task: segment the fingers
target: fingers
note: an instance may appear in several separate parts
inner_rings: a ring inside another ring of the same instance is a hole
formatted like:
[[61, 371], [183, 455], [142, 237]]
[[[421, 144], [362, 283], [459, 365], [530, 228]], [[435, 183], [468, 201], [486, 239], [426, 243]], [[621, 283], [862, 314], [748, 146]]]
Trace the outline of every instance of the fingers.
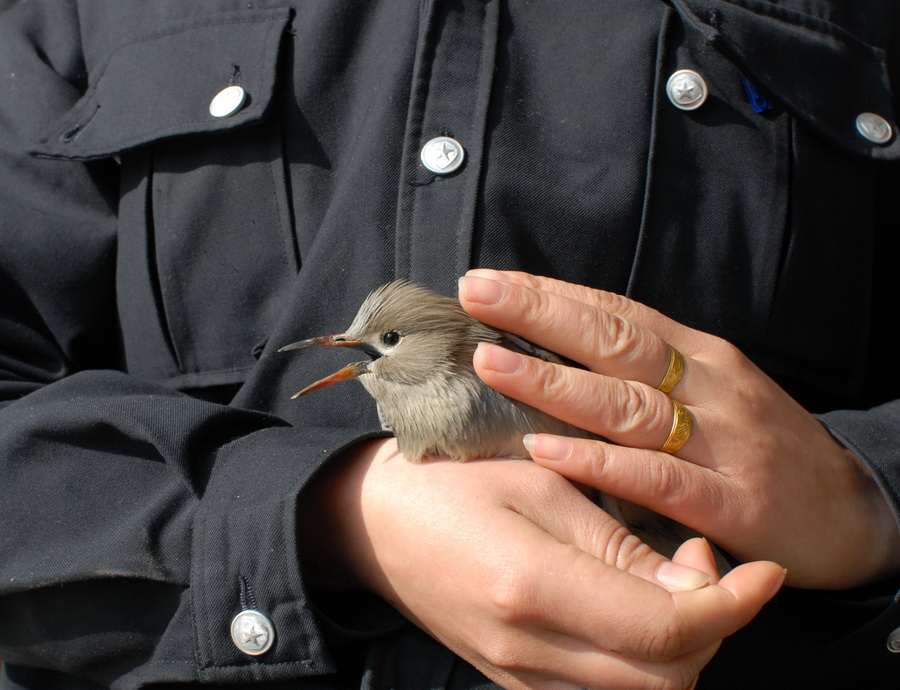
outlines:
[[634, 322], [567, 296], [474, 277], [467, 277], [460, 280], [460, 301], [473, 316], [498, 328], [516, 333], [599, 373], [656, 386], [662, 381], [669, 364], [669, 350], [666, 342], [650, 330], [636, 326]]
[[[567, 553], [573, 546], [578, 554], [585, 554], [672, 591], [692, 590], [705, 586], [718, 577], [714, 559], [711, 567], [702, 554], [702, 546], [689, 549], [677, 559], [670, 561], [643, 542], [621, 523], [604, 511], [598, 510], [597, 506], [569, 483], [557, 484], [549, 484], [558, 490], [533, 503], [524, 503], [510, 509], [518, 515], [525, 518], [551, 536], [553, 541], [563, 545]], [[567, 557], [564, 553], [554, 554], [548, 561], [548, 567], [554, 568]], [[562, 480], [555, 471], [549, 478]], [[553, 549], [554, 543], [547, 543], [546, 548]], [[694, 567], [689, 562], [696, 562], [701, 567]]]
[[667, 580], [701, 572], [701, 579], [712, 580], [713, 570], [701, 542], [684, 545], [671, 563], [642, 545], [561, 476], [536, 465], [509, 460], [466, 463], [409, 463], [396, 454], [396, 444], [384, 444], [352, 465], [360, 475], [334, 507], [355, 534], [341, 539], [361, 543], [352, 549], [363, 562], [358, 580], [390, 601], [409, 618], [508, 688], [608, 687], [687, 687], [714, 652], [721, 638], [737, 630], [762, 606], [781, 574], [778, 567], [756, 564], [715, 584], [690, 591], [673, 591]]
[[700, 530], [716, 515], [727, 513], [738, 502], [734, 498], [732, 485], [715, 471], [694, 463], [686, 463], [669, 455], [595, 441], [542, 434], [526, 436], [526, 446], [535, 462], [578, 483], [644, 506], [688, 526]]
[[595, 289], [522, 272], [485, 269], [473, 269], [467, 273], [467, 277], [477, 277], [548, 293], [590, 305], [633, 322], [656, 333], [665, 340], [684, 352], [693, 350], [698, 345], [691, 330], [651, 308], [619, 294]]
[[718, 649], [718, 642], [701, 649], [689, 652], [675, 659], [659, 662], [632, 659], [612, 651], [600, 650], [562, 635], [550, 633], [541, 638], [526, 636], [512, 638], [508, 647], [501, 645], [496, 656], [481, 657], [473, 661], [474, 665], [504, 688], [515, 690], [522, 688], [548, 690], [575, 690], [579, 688], [616, 688], [620, 690], [645, 690], [649, 688], [690, 688], [699, 673]]
[[[616, 678], [615, 687], [657, 687], [660, 678], [668, 678], [672, 687], [684, 687], [709, 659], [721, 639], [745, 625], [774, 593], [784, 577], [782, 568], [770, 563], [755, 563], [719, 584], [687, 592], [670, 592], [634, 574], [646, 564], [658, 561], [659, 556], [648, 552], [626, 571], [557, 540], [524, 516], [517, 522], [513, 515], [505, 532], [516, 534], [516, 545], [533, 555], [527, 564], [495, 574], [488, 589], [488, 615], [502, 626], [473, 641], [486, 666], [520, 679], [540, 668], [541, 675], [585, 685], [585, 679]], [[687, 545], [678, 557], [711, 565], [702, 543]]]
[[[635, 577], [634, 573], [606, 563], [572, 546], [552, 542], [548, 534], [534, 525], [531, 536], [537, 548], [530, 551], [545, 554], [533, 571], [540, 579], [535, 583], [520, 571], [494, 588], [501, 619], [516, 621], [518, 627], [530, 617], [540, 621], [543, 629], [556, 631], [573, 639], [601, 649], [612, 649], [630, 659], [655, 662], [671, 660], [690, 652], [706, 648], [745, 625], [773, 595], [783, 580], [784, 569], [772, 563], [759, 562], [739, 567], [715, 585], [689, 591], [670, 592], [644, 579]], [[647, 553], [644, 558], [649, 563], [657, 562], [659, 557]], [[518, 531], [519, 539], [528, 539], [526, 529]], [[641, 570], [645, 564], [636, 561], [631, 570]]]
[[[649, 386], [616, 378], [597, 375], [585, 370], [548, 363], [512, 352], [500, 346], [483, 343], [478, 346], [473, 360], [476, 371], [483, 381], [503, 394], [526, 403], [573, 425], [612, 440], [616, 443], [656, 451], [663, 446], [672, 430], [674, 411], [672, 399]], [[680, 457], [690, 458], [692, 449], [701, 445], [702, 416], [690, 410], [694, 417], [694, 430], [679, 453]]]

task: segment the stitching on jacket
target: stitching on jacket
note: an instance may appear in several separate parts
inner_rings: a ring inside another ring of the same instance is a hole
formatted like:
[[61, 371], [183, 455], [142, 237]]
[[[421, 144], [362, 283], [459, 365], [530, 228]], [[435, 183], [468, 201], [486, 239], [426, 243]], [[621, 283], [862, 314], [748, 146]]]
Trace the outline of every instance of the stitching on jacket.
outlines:
[[255, 609], [257, 608], [257, 600], [253, 588], [250, 584], [245, 576], [241, 574], [238, 576], [239, 584], [239, 599], [242, 610]]
[[[290, 198], [290, 192], [285, 189], [287, 185], [287, 173], [281, 173], [284, 177], [277, 179], [273, 167], [279, 164], [279, 151], [284, 149], [284, 124], [280, 119], [277, 126], [273, 127], [274, 133], [267, 140], [267, 145], [273, 148], [275, 155], [271, 164], [265, 167], [265, 176], [269, 186], [269, 192], [281, 226], [277, 233], [282, 242], [285, 251], [279, 253], [279, 264], [284, 267], [290, 269], [288, 256], [292, 254], [296, 256], [297, 250], [293, 245], [289, 244], [286, 235], [293, 237], [295, 232], [295, 223], [292, 213]], [[284, 204], [279, 194], [279, 181], [287, 197]], [[240, 66], [235, 65], [239, 79], [240, 75]], [[283, 230], [286, 222], [288, 233]], [[287, 206], [287, 212], [283, 207]], [[288, 217], [284, 218], [286, 212]]]
[[[249, 666], [284, 667], [288, 667], [296, 665], [307, 666], [314, 664], [314, 659], [303, 659], [295, 661], [268, 663], [252, 660], [242, 664], [212, 664], [201, 668], [205, 676], [210, 676], [209, 669], [247, 668]], [[180, 662], [169, 662], [172, 663], [182, 663]]]

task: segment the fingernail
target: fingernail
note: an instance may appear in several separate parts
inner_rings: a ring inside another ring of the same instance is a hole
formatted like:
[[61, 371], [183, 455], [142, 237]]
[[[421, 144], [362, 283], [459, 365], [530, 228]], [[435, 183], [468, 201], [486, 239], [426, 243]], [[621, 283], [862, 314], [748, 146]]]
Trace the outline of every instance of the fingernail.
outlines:
[[527, 434], [523, 439], [523, 443], [533, 458], [538, 457], [543, 460], [558, 461], [564, 460], [571, 454], [572, 448], [571, 442], [564, 438], [545, 434]]
[[681, 591], [694, 590], [707, 586], [711, 581], [711, 576], [707, 573], [670, 561], [664, 561], [659, 567], [656, 574], [657, 580], [671, 590]]
[[784, 584], [785, 581], [788, 574], [788, 569], [784, 567], [781, 577], [775, 582], [769, 595], [767, 600], [771, 600], [780, 590]]
[[468, 300], [487, 305], [494, 305], [500, 302], [504, 298], [507, 288], [503, 283], [483, 278], [472, 276], [467, 276], [459, 278], [459, 286], [461, 296]]
[[503, 347], [486, 343], [479, 343], [476, 351], [481, 353], [481, 363], [486, 368], [504, 374], [513, 374], [519, 371], [524, 365], [524, 357]]
[[494, 269], [478, 268], [467, 270], [466, 276], [478, 277], [485, 278], [501, 282], [512, 282], [512, 276], [506, 272]]

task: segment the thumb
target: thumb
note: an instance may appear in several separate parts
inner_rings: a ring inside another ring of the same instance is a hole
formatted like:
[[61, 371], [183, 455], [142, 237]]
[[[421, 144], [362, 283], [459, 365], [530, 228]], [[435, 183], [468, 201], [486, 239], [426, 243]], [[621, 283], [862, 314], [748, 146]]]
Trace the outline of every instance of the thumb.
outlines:
[[713, 640], [720, 640], [734, 633], [752, 620], [781, 587], [787, 571], [776, 563], [760, 561], [740, 565], [721, 579], [718, 584], [691, 591], [672, 592], [671, 596], [683, 624], [682, 641], [687, 648], [696, 648]]
[[775, 563], [767, 561], [758, 561], [740, 565], [722, 578], [717, 585], [731, 592], [738, 601], [750, 606], [756, 606], [756, 611], [773, 598], [783, 585], [787, 574], [787, 569]]
[[704, 537], [695, 537], [684, 542], [672, 557], [673, 562], [710, 574], [712, 584], [718, 583], [721, 575], [719, 571], [715, 553], [711, 544]]
[[711, 546], [705, 538], [697, 537], [688, 540], [681, 545], [669, 561], [663, 559], [656, 568], [655, 579], [669, 591], [684, 591], [702, 588], [710, 584], [715, 584], [720, 580], [715, 557]]

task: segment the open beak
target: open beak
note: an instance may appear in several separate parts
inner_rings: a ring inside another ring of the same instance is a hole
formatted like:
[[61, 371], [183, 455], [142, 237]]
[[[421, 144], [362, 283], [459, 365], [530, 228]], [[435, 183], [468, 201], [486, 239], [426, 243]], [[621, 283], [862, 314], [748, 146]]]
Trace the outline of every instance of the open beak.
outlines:
[[[294, 395], [291, 399], [295, 399], [310, 392], [329, 386], [335, 383], [357, 377], [369, 371], [369, 360], [350, 364], [336, 372], [311, 384]], [[280, 348], [279, 352], [301, 349], [313, 346], [331, 346], [354, 347], [358, 348], [363, 344], [359, 341], [347, 338], [345, 334], [335, 334], [316, 337], [293, 343]]]
[[354, 378], [368, 372], [370, 361], [362, 361], [348, 365], [334, 373], [311, 384], [294, 395], [290, 399], [295, 399], [305, 394], [328, 386], [338, 382]]
[[360, 341], [350, 339], [346, 337], [346, 334], [334, 334], [324, 336], [316, 337], [296, 342], [285, 346], [279, 349], [278, 352], [283, 352], [292, 350], [301, 349], [312, 346], [336, 346], [357, 347], [361, 345]]

